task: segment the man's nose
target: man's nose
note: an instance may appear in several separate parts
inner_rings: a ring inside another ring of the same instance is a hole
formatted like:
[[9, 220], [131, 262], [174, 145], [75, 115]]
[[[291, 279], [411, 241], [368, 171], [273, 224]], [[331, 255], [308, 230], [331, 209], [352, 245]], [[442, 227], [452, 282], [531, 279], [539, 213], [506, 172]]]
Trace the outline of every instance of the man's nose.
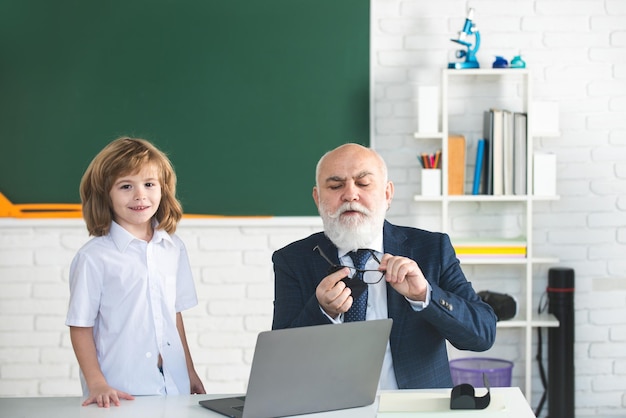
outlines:
[[354, 184], [347, 184], [344, 190], [344, 194], [343, 197], [345, 201], [355, 201], [359, 199], [359, 191], [358, 187]]

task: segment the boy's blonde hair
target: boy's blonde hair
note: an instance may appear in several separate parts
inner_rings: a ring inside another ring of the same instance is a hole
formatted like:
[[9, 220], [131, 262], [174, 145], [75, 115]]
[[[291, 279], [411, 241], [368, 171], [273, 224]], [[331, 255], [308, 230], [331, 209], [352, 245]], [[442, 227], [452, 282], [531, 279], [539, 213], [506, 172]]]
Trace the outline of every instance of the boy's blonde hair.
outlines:
[[175, 232], [178, 223], [182, 216], [182, 207], [176, 196], [176, 174], [170, 161], [166, 155], [147, 140], [137, 138], [121, 137], [111, 142], [96, 155], [83, 175], [80, 185], [80, 193], [83, 214], [89, 234], [95, 236], [102, 236], [108, 234], [114, 216], [110, 194], [111, 189], [115, 181], [123, 176], [137, 173], [148, 164], [154, 164], [158, 172], [162, 195], [159, 207], [154, 216], [158, 223], [157, 229], [162, 229], [169, 233]]

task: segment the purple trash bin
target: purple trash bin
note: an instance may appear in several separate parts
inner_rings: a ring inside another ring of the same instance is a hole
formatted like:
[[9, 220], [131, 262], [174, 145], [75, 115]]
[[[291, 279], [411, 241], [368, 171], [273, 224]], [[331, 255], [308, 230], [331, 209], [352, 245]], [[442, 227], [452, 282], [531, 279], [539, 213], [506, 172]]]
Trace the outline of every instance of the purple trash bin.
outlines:
[[483, 380], [483, 373], [487, 375], [488, 380], [490, 387], [507, 387], [511, 386], [513, 362], [507, 360], [492, 358], [461, 358], [459, 359], [450, 360], [450, 369], [453, 383], [455, 386], [464, 383], [468, 383], [475, 387], [485, 387]]

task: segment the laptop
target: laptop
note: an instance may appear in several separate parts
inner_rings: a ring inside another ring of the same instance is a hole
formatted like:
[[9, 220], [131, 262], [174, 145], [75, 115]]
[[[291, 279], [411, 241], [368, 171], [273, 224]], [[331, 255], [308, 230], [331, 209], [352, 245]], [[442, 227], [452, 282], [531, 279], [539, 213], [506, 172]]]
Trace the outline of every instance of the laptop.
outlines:
[[392, 324], [392, 319], [376, 320], [312, 326], [261, 332], [258, 336], [248, 383], [246, 396], [203, 400], [198, 402], [204, 407], [229, 417], [238, 418], [269, 418], [320, 412], [371, 405], [375, 399], [384, 356]]

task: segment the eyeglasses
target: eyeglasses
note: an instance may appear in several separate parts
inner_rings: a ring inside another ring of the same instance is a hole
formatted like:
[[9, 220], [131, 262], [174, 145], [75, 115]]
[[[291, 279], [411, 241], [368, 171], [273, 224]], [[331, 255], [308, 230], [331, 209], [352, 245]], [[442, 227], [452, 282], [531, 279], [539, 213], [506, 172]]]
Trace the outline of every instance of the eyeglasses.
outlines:
[[[313, 250], [318, 252], [329, 264], [333, 272], [343, 268], [348, 268], [350, 271], [350, 279], [352, 279], [360, 273], [364, 283], [370, 285], [376, 284], [380, 282], [385, 275], [386, 271], [367, 269], [360, 269], [353, 267], [343, 265], [339, 264], [334, 264], [326, 254], [322, 250], [319, 246], [315, 246]], [[375, 254], [373, 250], [368, 249], [373, 259], [380, 265], [380, 261]], [[367, 279], [365, 273], [370, 272]]]

